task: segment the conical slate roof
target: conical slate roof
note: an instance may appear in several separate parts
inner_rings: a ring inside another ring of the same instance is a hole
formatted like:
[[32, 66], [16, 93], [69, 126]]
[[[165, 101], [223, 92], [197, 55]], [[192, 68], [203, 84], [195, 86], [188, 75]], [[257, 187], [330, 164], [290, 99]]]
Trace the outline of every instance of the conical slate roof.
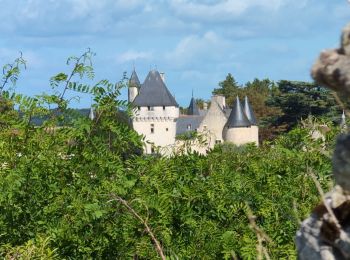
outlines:
[[245, 114], [241, 104], [239, 100], [238, 95], [234, 104], [226, 125], [226, 127], [230, 128], [239, 127], [247, 127], [251, 126], [251, 124], [249, 120]]
[[129, 80], [129, 87], [135, 87], [140, 88], [141, 86], [139, 79], [135, 70], [136, 69], [134, 69]]
[[150, 71], [141, 87], [138, 95], [133, 102], [135, 106], [172, 106], [179, 107], [175, 99], [172, 95], [167, 88], [160, 75], [157, 70]]
[[188, 115], [200, 115], [198, 107], [194, 98], [192, 96], [189, 107], [188, 108]]
[[245, 96], [244, 107], [244, 111], [248, 119], [251, 123], [251, 125], [257, 125], [257, 121], [253, 111], [251, 107], [247, 96]]
[[344, 109], [341, 117], [340, 127], [341, 126], [343, 128], [347, 127], [346, 126], [346, 119]]

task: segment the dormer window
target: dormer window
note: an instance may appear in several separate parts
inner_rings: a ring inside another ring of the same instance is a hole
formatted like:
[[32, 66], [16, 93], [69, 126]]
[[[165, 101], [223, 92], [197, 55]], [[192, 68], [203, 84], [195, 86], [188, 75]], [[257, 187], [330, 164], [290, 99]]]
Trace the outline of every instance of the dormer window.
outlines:
[[165, 110], [165, 106], [163, 106], [163, 110]]
[[151, 134], [155, 133], [154, 132], [154, 124], [151, 124], [151, 128], [150, 131], [151, 129]]
[[187, 126], [187, 130], [191, 130], [192, 127], [191, 124], [188, 124]]
[[148, 111], [154, 111], [154, 107], [150, 106], [148, 106]]

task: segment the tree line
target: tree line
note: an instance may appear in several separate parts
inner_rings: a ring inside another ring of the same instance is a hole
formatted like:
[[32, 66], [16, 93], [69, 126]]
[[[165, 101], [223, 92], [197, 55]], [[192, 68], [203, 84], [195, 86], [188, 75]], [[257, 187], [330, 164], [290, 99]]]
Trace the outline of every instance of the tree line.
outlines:
[[[170, 259], [255, 259], [261, 257], [261, 251], [273, 259], [296, 258], [294, 236], [300, 222], [319, 201], [318, 191], [309, 173], [314, 171], [323, 188], [327, 189], [332, 183], [330, 176], [331, 165], [329, 153], [334, 144], [334, 137], [340, 129], [332, 126], [323, 139], [314, 140], [308, 127], [297, 126], [285, 134], [281, 134], [270, 143], [264, 143], [258, 148], [252, 145], [238, 147], [228, 144], [218, 145], [205, 156], [189, 151], [166, 157], [142, 155], [143, 139], [118, 115], [121, 110], [130, 112], [129, 103], [120, 100], [120, 92], [126, 83], [123, 79], [117, 83], [101, 80], [94, 83], [94, 73], [90, 61], [94, 55], [90, 50], [78, 57], [68, 58], [69, 73], [59, 73], [52, 77], [50, 83], [55, 90], [54, 94], [40, 94], [33, 97], [28, 97], [12, 91], [11, 82], [15, 83], [22, 65], [18, 63], [4, 68], [0, 122], [0, 256], [6, 259]], [[93, 120], [70, 109], [66, 93], [70, 91], [76, 93], [90, 93], [93, 98], [96, 115]], [[35, 116], [43, 116], [44, 122], [38, 126], [32, 121]], [[249, 89], [260, 88], [260, 84], [252, 82]], [[87, 77], [92, 84], [79, 83]], [[271, 91], [269, 83], [265, 83], [266, 92]]]

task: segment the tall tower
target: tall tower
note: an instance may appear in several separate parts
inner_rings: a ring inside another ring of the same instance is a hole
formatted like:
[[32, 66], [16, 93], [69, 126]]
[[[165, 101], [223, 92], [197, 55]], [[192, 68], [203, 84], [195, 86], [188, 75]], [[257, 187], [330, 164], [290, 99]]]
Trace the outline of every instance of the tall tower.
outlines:
[[252, 138], [251, 129], [252, 124], [246, 115], [238, 97], [237, 96], [231, 112], [226, 124], [223, 130], [223, 136], [225, 141], [233, 143], [237, 145], [240, 145], [252, 142], [257, 142]]
[[141, 86], [139, 79], [135, 70], [136, 69], [134, 69], [129, 80], [128, 93], [128, 100], [129, 102], [133, 102], [136, 97]]
[[132, 122], [134, 129], [140, 134], [144, 135], [147, 142], [145, 145], [145, 153], [154, 153], [153, 146], [166, 147], [174, 145], [176, 132], [176, 123], [179, 116], [179, 106], [174, 98], [166, 86], [159, 72], [155, 70], [151, 70], [148, 74], [139, 91], [139, 93], [133, 101], [134, 109], [134, 115]]
[[191, 115], [200, 115], [199, 110], [199, 109], [193, 96], [193, 90], [192, 92], [192, 96], [189, 107], [188, 108], [188, 113], [186, 114]]
[[251, 124], [251, 130], [250, 128], [251, 134], [251, 138], [252, 142], [255, 142], [258, 146], [259, 142], [259, 130], [258, 126], [257, 121], [252, 108], [250, 104], [247, 96], [245, 96], [244, 105], [244, 111], [247, 117]]
[[206, 136], [209, 147], [213, 147], [217, 143], [221, 143], [223, 140], [222, 132], [223, 134], [223, 129], [227, 121], [227, 118], [224, 111], [225, 97], [218, 95], [214, 95], [211, 99], [211, 104], [207, 112], [199, 126], [198, 131], [204, 133]]
[[346, 120], [346, 118], [344, 110], [343, 111], [341, 118], [340, 126], [342, 130], [343, 130], [347, 129]]

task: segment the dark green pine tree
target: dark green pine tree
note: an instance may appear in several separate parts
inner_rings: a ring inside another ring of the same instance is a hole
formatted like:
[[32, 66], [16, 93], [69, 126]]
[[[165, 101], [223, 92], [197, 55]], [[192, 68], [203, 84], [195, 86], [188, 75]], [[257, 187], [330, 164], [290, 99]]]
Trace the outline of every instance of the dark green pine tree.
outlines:
[[236, 81], [235, 80], [231, 73], [228, 73], [225, 80], [220, 82], [219, 83], [219, 88], [215, 88], [212, 93], [212, 94], [217, 95], [224, 95], [226, 99], [226, 102], [227, 106], [232, 106], [234, 100], [237, 94], [238, 96], [240, 92], [240, 87]]
[[318, 117], [324, 117], [333, 120], [339, 115], [341, 109], [337, 104], [334, 97], [329, 90], [319, 86], [314, 83], [298, 81], [292, 81], [282, 80], [278, 82], [278, 90], [272, 94], [270, 98], [267, 101], [267, 105], [280, 108], [283, 113], [275, 119], [275, 124], [280, 125], [285, 124], [287, 129], [290, 129], [296, 125], [299, 120], [311, 115]]

